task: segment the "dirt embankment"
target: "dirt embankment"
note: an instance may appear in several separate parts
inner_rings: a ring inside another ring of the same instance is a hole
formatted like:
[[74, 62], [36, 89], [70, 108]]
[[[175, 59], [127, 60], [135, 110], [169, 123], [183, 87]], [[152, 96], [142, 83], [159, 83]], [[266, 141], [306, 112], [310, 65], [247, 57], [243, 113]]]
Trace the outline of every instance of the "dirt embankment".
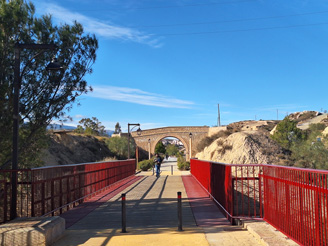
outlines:
[[[289, 153], [278, 145], [277, 143], [270, 138], [270, 130], [272, 135], [273, 134], [279, 121], [241, 121], [230, 124], [225, 128], [233, 133], [228, 136], [220, 137], [213, 142], [202, 151], [195, 155], [196, 157], [203, 160], [208, 160], [218, 162], [240, 164], [280, 164], [284, 165]], [[321, 123], [326, 125], [327, 127], [323, 134], [328, 136], [328, 114], [315, 111], [304, 111], [290, 114], [288, 117], [298, 123], [298, 127], [304, 130], [314, 123]]]
[[210, 146], [206, 147], [203, 151], [197, 154], [196, 157], [203, 160], [207, 160], [232, 164], [278, 164], [280, 160], [279, 156], [284, 155], [284, 150], [269, 137], [269, 134], [263, 131], [242, 131], [240, 132], [236, 132], [227, 137], [219, 138], [213, 142]]
[[43, 160], [45, 162], [45, 166], [50, 166], [72, 164], [92, 162], [100, 161], [112, 155], [104, 142], [93, 136], [78, 135], [70, 133], [50, 133], [50, 139], [49, 148], [44, 151], [44, 155]]

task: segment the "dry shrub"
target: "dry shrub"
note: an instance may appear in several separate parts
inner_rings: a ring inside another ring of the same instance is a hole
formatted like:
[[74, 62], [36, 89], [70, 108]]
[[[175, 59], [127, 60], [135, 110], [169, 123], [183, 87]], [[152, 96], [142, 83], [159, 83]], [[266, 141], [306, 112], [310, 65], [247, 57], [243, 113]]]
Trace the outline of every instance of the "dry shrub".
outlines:
[[235, 129], [227, 129], [229, 130], [220, 131], [217, 133], [209, 137], [210, 136], [208, 136], [201, 140], [199, 144], [197, 146], [197, 151], [199, 152], [203, 151], [206, 147], [212, 144], [216, 139], [221, 138], [226, 138], [233, 133]]
[[222, 148], [218, 150], [218, 153], [222, 155], [225, 154], [227, 150], [232, 150], [232, 145], [225, 144], [221, 146], [223, 147]]

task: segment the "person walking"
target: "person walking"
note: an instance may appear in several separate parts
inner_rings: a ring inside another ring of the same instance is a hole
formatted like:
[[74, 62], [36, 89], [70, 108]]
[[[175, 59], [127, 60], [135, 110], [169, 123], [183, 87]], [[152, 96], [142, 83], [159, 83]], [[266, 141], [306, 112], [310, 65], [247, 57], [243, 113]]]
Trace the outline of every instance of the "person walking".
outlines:
[[160, 168], [162, 161], [162, 160], [158, 153], [157, 152], [154, 160], [155, 164], [156, 177], [159, 177], [160, 175]]

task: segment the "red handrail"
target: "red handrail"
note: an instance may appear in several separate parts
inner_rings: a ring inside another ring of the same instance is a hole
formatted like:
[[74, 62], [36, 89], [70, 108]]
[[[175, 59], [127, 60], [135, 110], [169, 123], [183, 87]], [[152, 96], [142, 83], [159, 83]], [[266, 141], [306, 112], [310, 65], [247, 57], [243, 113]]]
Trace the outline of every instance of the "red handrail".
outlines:
[[210, 194], [219, 205], [226, 216], [232, 222], [236, 219], [245, 217], [252, 218], [260, 217], [300, 244], [305, 245], [328, 245], [328, 171], [324, 170], [320, 170], [260, 164], [248, 165], [229, 164], [191, 159], [191, 173]]
[[[135, 174], [135, 159], [130, 160], [90, 163], [71, 165], [67, 165], [19, 170], [15, 171], [17, 174], [17, 188], [18, 192], [17, 205], [17, 215], [20, 217], [30, 217], [48, 215], [58, 215], [83, 202], [100, 191], [105, 189], [116, 182]], [[10, 170], [0, 170], [0, 224], [9, 220], [11, 193], [11, 176], [14, 171]]]

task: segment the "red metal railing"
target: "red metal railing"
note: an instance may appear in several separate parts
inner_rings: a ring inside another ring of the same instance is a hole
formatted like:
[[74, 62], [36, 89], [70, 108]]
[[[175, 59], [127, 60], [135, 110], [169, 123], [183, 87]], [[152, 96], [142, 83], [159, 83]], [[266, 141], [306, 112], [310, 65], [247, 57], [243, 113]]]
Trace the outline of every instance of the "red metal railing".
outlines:
[[297, 242], [304, 245], [328, 245], [328, 183], [328, 171], [297, 168], [277, 166], [262, 165], [263, 173], [261, 176], [264, 184], [264, 220], [271, 224]]
[[[97, 193], [118, 181], [135, 174], [135, 160], [120, 161], [93, 163], [38, 168], [22, 170], [17, 170], [17, 213], [18, 217], [30, 217], [48, 215], [58, 215], [81, 203]], [[8, 221], [10, 213], [11, 191], [11, 176], [14, 171], [8, 170], [0, 170], [0, 223]]]
[[218, 163], [191, 159], [191, 173], [208, 192], [218, 204], [222, 211], [230, 221], [238, 218], [247, 217], [260, 217], [300, 244], [305, 245], [328, 245], [328, 171], [268, 165], [239, 165]]
[[245, 217], [260, 217], [261, 211], [261, 204], [260, 200], [262, 195], [261, 188], [259, 181], [260, 165], [232, 165], [198, 160], [196, 159], [191, 159], [191, 173], [208, 192], [217, 203], [226, 216], [232, 223], [234, 219]]

